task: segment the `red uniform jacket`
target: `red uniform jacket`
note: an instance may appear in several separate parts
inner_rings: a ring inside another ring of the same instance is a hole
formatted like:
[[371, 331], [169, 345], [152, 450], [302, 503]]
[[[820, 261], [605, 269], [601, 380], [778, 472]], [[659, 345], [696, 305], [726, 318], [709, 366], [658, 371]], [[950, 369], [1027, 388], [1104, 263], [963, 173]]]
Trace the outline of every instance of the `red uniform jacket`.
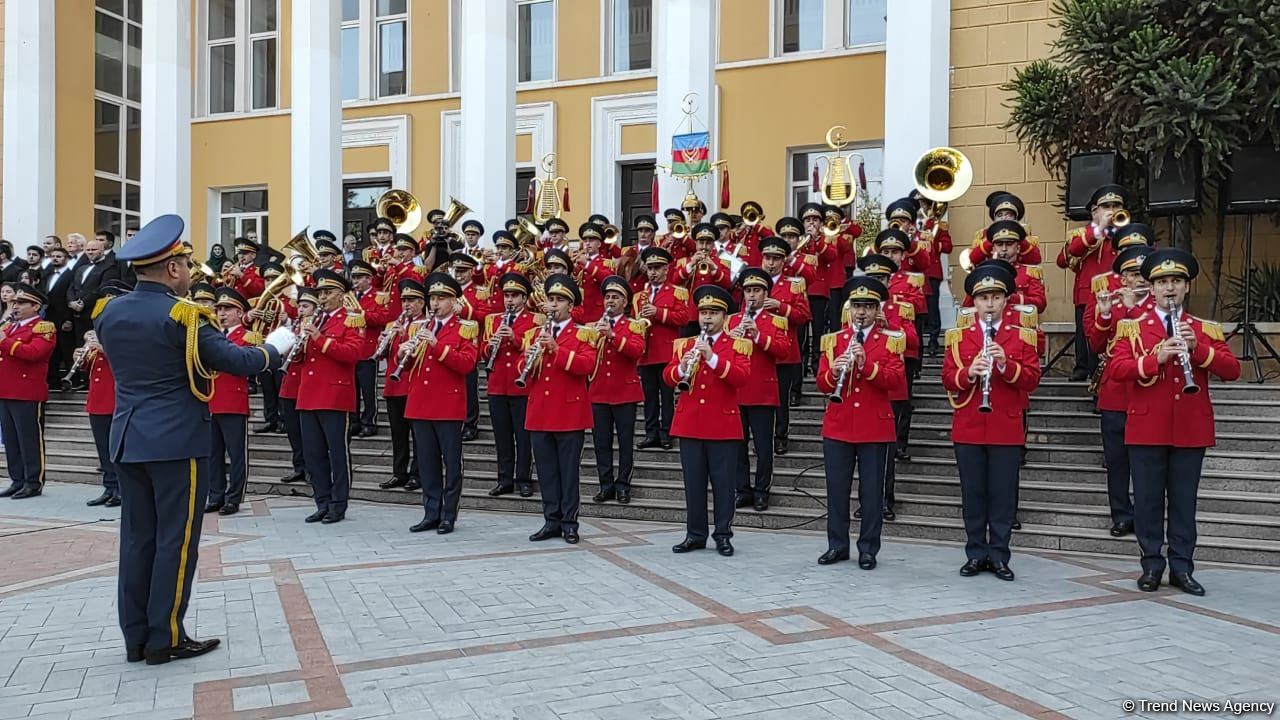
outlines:
[[1073, 296], [1074, 305], [1082, 306], [1086, 304], [1091, 294], [1091, 281], [1097, 275], [1106, 273], [1111, 270], [1116, 253], [1108, 239], [1092, 225], [1074, 230], [1057, 258], [1057, 263], [1059, 267], [1072, 269], [1076, 274]]
[[423, 315], [412, 319], [410, 323], [400, 328], [393, 334], [389, 343], [386, 358], [386, 365], [383, 397], [408, 397], [412, 378], [410, 372], [402, 373], [399, 380], [392, 380], [391, 375], [399, 364], [399, 347], [409, 339], [411, 333], [408, 325], [414, 321], [423, 320]]
[[411, 261], [403, 263], [390, 265], [384, 273], [382, 286], [384, 290], [392, 293], [392, 300], [394, 305], [399, 299], [398, 284], [400, 280], [410, 277], [421, 282], [424, 276], [421, 268]]
[[[515, 383], [523, 353], [523, 338], [531, 329], [540, 328], [545, 321], [545, 316], [522, 309], [516, 316], [512, 324], [513, 338], [502, 342], [497, 349], [498, 356], [487, 378], [487, 394], [491, 396], [504, 396], [525, 397], [529, 396], [529, 388], [520, 388]], [[484, 343], [481, 349], [481, 359], [487, 361], [493, 351], [492, 339], [504, 321], [505, 313], [493, 313], [486, 318], [484, 330]]]
[[[210, 414], [242, 415], [246, 416], [250, 414], [249, 407], [248, 378], [219, 372], [213, 378], [213, 393], [208, 404]], [[226, 332], [227, 339], [236, 346], [243, 347], [253, 345], [248, 336], [248, 328], [243, 325], [238, 325]]]
[[[1009, 304], [1029, 305], [1034, 306], [1039, 313], [1043, 313], [1047, 307], [1047, 295], [1042, 278], [1042, 269], [1038, 266], [1029, 266], [1018, 263], [1016, 267], [1015, 292], [1009, 296]], [[966, 294], [963, 304], [964, 307], [973, 307], [973, 299]]]
[[[1136, 318], [1155, 306], [1151, 295], [1132, 308], [1125, 308], [1118, 298], [1113, 302], [1110, 318], [1103, 318], [1097, 313], [1096, 294], [1086, 306], [1084, 318], [1086, 339], [1094, 353], [1111, 355], [1111, 349], [1116, 336], [1115, 331], [1120, 321], [1129, 318]], [[1108, 360], [1104, 366], [1098, 388], [1098, 409], [1107, 411], [1128, 412], [1128, 390], [1130, 383], [1116, 380], [1114, 366]], [[1113, 274], [1095, 277], [1092, 283], [1095, 293], [1104, 289], [1114, 291], [1121, 286], [1121, 279]]]
[[[465, 419], [467, 402], [466, 378], [474, 370], [478, 356], [476, 340], [480, 330], [475, 322], [460, 319], [455, 313], [447, 319], [436, 333], [437, 343], [429, 348], [425, 342], [420, 344], [411, 368], [410, 384], [405, 413], [406, 420], [440, 420], [461, 422]], [[435, 325], [438, 321], [423, 318], [410, 326], [410, 334], [415, 333], [427, 323]]]
[[1193, 377], [1201, 392], [1190, 394], [1184, 393], [1184, 371], [1178, 358], [1160, 365], [1156, 353], [1166, 337], [1166, 327], [1157, 310], [1151, 308], [1134, 318], [1119, 322], [1108, 365], [1119, 381], [1128, 383], [1128, 418], [1125, 441], [1127, 445], [1149, 445], [1191, 448], [1213, 446], [1216, 442], [1213, 409], [1208, 390], [1210, 374], [1226, 381], [1237, 380], [1241, 373], [1240, 364], [1225, 342], [1220, 325], [1186, 316], [1197, 338], [1196, 347], [1189, 353]]
[[603, 253], [589, 260], [583, 268], [581, 276], [581, 289], [582, 295], [581, 312], [575, 317], [575, 321], [587, 324], [593, 324], [604, 315], [604, 302], [600, 287], [603, 280], [614, 274], [617, 262], [607, 257]]
[[847, 264], [855, 256], [854, 241], [861, 233], [860, 227], [855, 224], [839, 234], [830, 244], [836, 251], [836, 257], [826, 264], [825, 269], [826, 274], [825, 278], [829, 294], [833, 294], [842, 288], [847, 276]]
[[945, 221], [940, 222], [931, 217], [925, 220], [923, 230], [932, 234], [932, 240], [930, 246], [930, 264], [925, 273], [927, 278], [939, 280], [943, 279], [943, 264], [942, 255], [951, 253], [953, 249], [953, 241], [949, 231], [949, 224]]
[[[789, 324], [785, 317], [761, 310], [752, 321], [758, 332], [754, 340], [750, 358], [749, 374], [747, 380], [737, 388], [738, 404], [746, 406], [764, 406], [777, 407], [779, 403], [778, 379], [776, 365], [788, 357], [791, 347]], [[740, 312], [731, 316], [728, 323], [728, 330], [733, 330], [744, 322], [744, 314]]]
[[805, 281], [800, 278], [773, 277], [773, 285], [769, 296], [779, 301], [780, 305], [775, 314], [780, 315], [787, 320], [789, 341], [787, 355], [776, 363], [782, 365], [801, 363], [799, 340], [799, 334], [802, 328], [810, 322], [812, 315], [807, 296]]
[[621, 405], [636, 403], [643, 400], [643, 389], [640, 382], [636, 362], [646, 354], [646, 334], [650, 324], [642, 320], [630, 320], [622, 315], [613, 323], [613, 338], [597, 338], [597, 358], [594, 372], [591, 376], [588, 391], [589, 400], [592, 404]]
[[917, 315], [924, 315], [927, 311], [926, 299], [923, 290], [927, 284], [923, 274], [899, 270], [891, 276], [887, 288], [892, 299], [899, 301], [904, 301], [912, 305]]
[[101, 352], [94, 352], [89, 360], [89, 380], [85, 406], [86, 413], [90, 415], [113, 415], [115, 406], [115, 381], [106, 355]]
[[266, 283], [260, 274], [257, 265], [251, 265], [245, 269], [237, 280], [234, 285], [234, 289], [239, 293], [247, 300], [259, 297], [265, 289]]
[[690, 293], [699, 287], [710, 284], [716, 285], [729, 290], [733, 282], [727, 265], [714, 256], [708, 263], [710, 269], [705, 271], [696, 267], [692, 257], [686, 257], [675, 264], [670, 279], [675, 284], [689, 289]]
[[645, 354], [637, 364], [641, 365], [664, 364], [670, 360], [672, 345], [679, 336], [680, 331], [690, 320], [689, 294], [685, 288], [674, 285], [669, 281], [656, 288], [656, 294], [651, 283], [646, 283], [639, 293], [633, 296], [633, 315], [639, 319], [641, 308], [650, 303], [658, 310], [650, 320], [651, 324], [648, 335], [648, 340]]
[[[906, 377], [902, 356], [906, 343], [906, 335], [899, 331], [882, 329], [873, 326], [866, 333], [863, 344], [866, 359], [861, 368], [853, 364], [847, 372], [840, 403], [828, 403], [823, 418], [822, 437], [849, 443], [888, 443], [896, 440], [896, 427], [891, 403], [892, 397], [901, 390], [905, 393]], [[832, 369], [834, 363], [846, 350], [855, 334], [853, 327], [846, 327], [841, 331], [823, 336], [821, 345], [822, 349], [816, 383], [820, 391], [826, 394], [834, 392], [839, 377]]]
[[696, 250], [696, 243], [693, 238], [691, 233], [687, 234], [682, 240], [676, 240], [668, 233], [662, 233], [655, 236], [655, 244], [666, 249], [671, 253], [673, 260], [678, 261], [693, 254]]
[[356, 389], [354, 385], [354, 365], [364, 357], [365, 341], [363, 328], [353, 321], [349, 327], [346, 310], [341, 308], [332, 313], [319, 325], [320, 335], [307, 343], [301, 363], [303, 367], [298, 390], [297, 410], [325, 410], [353, 413], [356, 408]]
[[36, 316], [23, 323], [9, 326], [0, 345], [0, 399], [36, 402], [48, 401], [48, 390], [47, 377], [49, 360], [55, 347], [56, 326]]
[[279, 393], [279, 397], [283, 399], [290, 399], [296, 401], [298, 396], [298, 392], [300, 387], [304, 361], [299, 358], [288, 367], [282, 380]]
[[[832, 266], [839, 267], [842, 274], [844, 269], [840, 262], [838, 245], [828, 241], [822, 234], [815, 237], [810, 237], [804, 248], [804, 252], [813, 256], [814, 260], [804, 259], [804, 263], [814, 265], [814, 275], [812, 279], [806, 277], [808, 295], [819, 297], [830, 297], [831, 289], [828, 280], [834, 273]], [[843, 276], [839, 282], [843, 286]]]
[[376, 351], [383, 332], [387, 325], [395, 321], [400, 313], [400, 304], [392, 305], [390, 292], [377, 292], [371, 289], [362, 294], [357, 293], [357, 298], [361, 306], [365, 320], [365, 350], [363, 359], [369, 359]]
[[[986, 237], [986, 230], [982, 229], [976, 232], [970, 247], [970, 261], [973, 267], [992, 257], [992, 245]], [[1020, 263], [1027, 265], [1039, 265], [1043, 262], [1038, 237], [1033, 235], [1028, 235], [1025, 243], [1020, 250], [1018, 259]]]
[[[928, 277], [933, 265], [933, 242], [916, 236], [911, 242], [904, 256], [901, 271], [918, 273], [924, 277]], [[932, 287], [926, 282], [921, 285], [922, 295], [932, 295]]]
[[489, 287], [476, 282], [472, 282], [464, 286], [462, 298], [463, 304], [459, 311], [461, 318], [479, 323], [491, 312], [491, 297]]
[[947, 331], [942, 380], [953, 407], [952, 441], [956, 443], [984, 445], [1025, 445], [1025, 434], [1022, 417], [1029, 404], [1028, 396], [1039, 384], [1041, 373], [1037, 351], [1036, 329], [1020, 327], [1018, 313], [1007, 308], [994, 340], [1005, 350], [1007, 361], [1003, 372], [993, 366], [990, 384], [991, 413], [980, 413], [982, 379], [972, 380], [968, 377], [968, 368], [982, 351], [984, 340], [981, 325], [970, 311], [962, 314], [957, 327]]
[[[677, 401], [671, 431], [671, 436], [707, 440], [743, 440], [737, 389], [747, 382], [750, 373], [752, 345], [749, 341], [733, 338], [722, 332], [712, 343], [712, 352], [717, 356], [717, 366], [714, 370], [699, 358], [693, 375], [689, 390], [681, 394]], [[678, 384], [681, 374], [681, 361], [685, 353], [694, 346], [697, 338], [687, 337], [676, 341], [663, 374], [664, 381], [672, 387]]]
[[773, 237], [775, 233], [769, 228], [759, 223], [754, 226], [743, 228], [739, 234], [739, 243], [747, 249], [744, 258], [748, 266], [759, 267], [762, 257], [759, 250], [759, 243], [762, 238]]
[[[920, 348], [919, 336], [916, 330], [915, 321], [915, 311], [913, 306], [903, 301], [892, 301], [884, 304], [883, 309], [888, 329], [903, 333], [905, 340], [905, 348], [902, 354], [904, 360], [909, 359], [915, 360], [919, 358]], [[890, 400], [901, 401], [909, 399], [909, 389], [905, 383], [890, 392]]]
[[793, 253], [787, 260], [783, 270], [784, 274], [800, 278], [804, 281], [807, 295], [814, 295], [808, 289], [817, 279], [817, 268], [818, 260], [816, 256], [808, 253], [798, 254]]
[[[576, 326], [570, 320], [555, 337], [556, 349], [550, 356], [544, 352], [536, 361], [537, 366], [529, 376], [529, 398], [526, 411], [526, 429], [531, 431], [558, 432], [580, 431], [592, 427], [593, 421], [587, 389], [587, 379], [595, 365], [596, 354], [594, 329]], [[536, 342], [543, 330], [539, 328], [526, 331], [521, 348], [526, 349]], [[519, 365], [524, 366], [524, 356]]]

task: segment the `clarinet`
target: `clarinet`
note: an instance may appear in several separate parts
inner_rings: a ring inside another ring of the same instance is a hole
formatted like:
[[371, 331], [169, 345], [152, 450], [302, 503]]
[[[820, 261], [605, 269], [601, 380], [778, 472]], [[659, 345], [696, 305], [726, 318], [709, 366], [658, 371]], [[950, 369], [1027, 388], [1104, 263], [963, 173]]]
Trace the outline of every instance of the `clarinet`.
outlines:
[[371, 359], [376, 362], [382, 360], [388, 352], [393, 338], [402, 329], [401, 326], [407, 323], [409, 313], [405, 310], [398, 319], [382, 333], [379, 344]]
[[92, 331], [87, 331], [85, 337], [85, 345], [76, 353], [72, 364], [68, 372], [61, 381], [64, 383], [70, 383], [84, 364], [91, 356], [97, 352], [97, 335]]
[[[495, 365], [497, 354], [502, 342], [495, 331], [495, 336], [491, 339], [489, 347], [489, 358], [486, 360], [484, 368], [487, 373], [491, 373]], [[503, 321], [499, 328], [512, 326], [514, 322], [516, 313], [513, 311], [509, 311], [503, 315]]]
[[417, 351], [419, 345], [424, 339], [435, 319], [435, 314], [433, 310], [412, 337], [400, 348], [401, 357], [397, 366], [389, 375], [389, 380], [398, 382]]
[[[989, 413], [993, 410], [990, 399], [992, 369], [988, 368], [982, 377], [981, 394], [981, 401], [978, 409], [980, 413]], [[982, 351], [982, 355], [989, 361], [991, 357], [990, 348], [993, 341], [994, 330], [991, 326], [993, 319], [993, 313], [986, 313], [984, 317], [987, 330], [984, 334], [984, 341]]]
[[281, 366], [281, 371], [286, 373], [291, 365], [303, 354], [305, 343], [305, 336], [304, 331], [314, 323], [314, 316], [309, 315], [302, 318], [301, 319], [295, 332], [295, 343], [291, 349], [289, 354], [284, 360]]
[[[690, 389], [692, 380], [697, 370], [699, 363], [695, 359], [685, 364], [683, 371], [676, 386], [677, 391], [684, 392]], [[708, 342], [710, 337], [708, 325], [703, 324], [697, 342]]]
[[[852, 350], [854, 346], [853, 337], [847, 346], [845, 352], [842, 354], [844, 358], [850, 361], [839, 374], [833, 391], [828, 396], [828, 400], [833, 403], [840, 404], [843, 402], [843, 395], [847, 381], [849, 371], [852, 366], [853, 353]], [[862, 330], [862, 324], [861, 319], [854, 317], [854, 337]]]
[[[1195, 382], [1189, 352], [1184, 348], [1179, 354], [1179, 362], [1182, 368], [1184, 381], [1182, 392], [1186, 394], [1196, 394], [1201, 390], [1200, 386]], [[1175, 332], [1181, 322], [1183, 313], [1181, 306], [1170, 297], [1168, 304], [1168, 310]]]
[[519, 375], [514, 381], [516, 386], [520, 388], [526, 388], [534, 368], [540, 360], [543, 349], [541, 339], [547, 336], [552, 321], [549, 317], [545, 322], [539, 335], [526, 351], [524, 359], [524, 365]]

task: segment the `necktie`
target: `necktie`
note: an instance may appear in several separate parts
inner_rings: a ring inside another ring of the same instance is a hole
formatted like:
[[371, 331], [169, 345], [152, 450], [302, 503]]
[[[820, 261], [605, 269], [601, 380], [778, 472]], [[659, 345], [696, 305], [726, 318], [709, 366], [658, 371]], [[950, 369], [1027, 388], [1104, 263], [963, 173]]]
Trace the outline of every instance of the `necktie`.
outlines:
[[659, 290], [660, 286], [652, 286], [650, 289], [650, 304], [655, 304], [657, 294]]
[[439, 335], [442, 329], [443, 325], [443, 321], [437, 320], [432, 334]]
[[1172, 321], [1172, 317], [1171, 314], [1165, 314], [1165, 326], [1166, 332], [1168, 337], [1173, 337], [1175, 333]]
[[857, 333], [857, 343], [860, 345], [864, 343], [865, 337], [865, 332], [860, 329]]
[[987, 328], [987, 337], [993, 340], [996, 336], [997, 328], [993, 325], [989, 325]]
[[609, 320], [610, 325], [611, 329], [615, 327], [616, 327], [616, 325], [617, 317], [610, 317]]
[[561, 328], [557, 325], [558, 326], [553, 326], [552, 335], [553, 339], [557, 338]]

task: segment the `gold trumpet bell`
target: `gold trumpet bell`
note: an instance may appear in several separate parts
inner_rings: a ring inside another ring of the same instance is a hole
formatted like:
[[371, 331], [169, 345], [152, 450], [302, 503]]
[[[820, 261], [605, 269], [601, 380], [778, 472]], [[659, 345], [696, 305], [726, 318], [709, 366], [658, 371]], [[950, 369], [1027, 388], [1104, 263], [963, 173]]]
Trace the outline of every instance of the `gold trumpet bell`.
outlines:
[[919, 158], [914, 168], [914, 182], [916, 190], [924, 197], [936, 203], [948, 203], [957, 199], [967, 192], [973, 181], [973, 165], [964, 154], [953, 148], [943, 146], [928, 150]]
[[605, 226], [603, 234], [603, 243], [609, 245], [614, 245], [619, 243], [621, 238], [621, 232], [619, 227], [612, 224], [610, 224]]
[[421, 225], [423, 214], [421, 205], [414, 195], [405, 190], [397, 189], [391, 189], [381, 194], [375, 204], [375, 208], [379, 217], [384, 217], [391, 221], [396, 227], [396, 231], [400, 233], [411, 234]]
[[762, 207], [757, 203], [753, 201], [744, 202], [740, 209], [740, 214], [744, 224], [748, 227], [754, 227], [764, 219], [764, 213]]

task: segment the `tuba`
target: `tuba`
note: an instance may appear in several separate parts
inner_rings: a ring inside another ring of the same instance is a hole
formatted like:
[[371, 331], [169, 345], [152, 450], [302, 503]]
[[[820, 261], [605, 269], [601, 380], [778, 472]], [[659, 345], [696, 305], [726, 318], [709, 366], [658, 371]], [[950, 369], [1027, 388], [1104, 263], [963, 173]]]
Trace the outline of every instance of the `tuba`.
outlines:
[[423, 215], [421, 205], [413, 195], [406, 190], [392, 189], [381, 194], [375, 203], [376, 215], [389, 219], [396, 227], [398, 233], [411, 234], [420, 226]]
[[560, 199], [562, 191], [567, 202], [567, 180], [562, 177], [556, 176], [554, 170], [555, 157], [554, 153], [549, 153], [543, 157], [541, 165], [546, 174], [544, 178], [533, 180], [531, 187], [531, 197], [537, 197], [531, 211], [534, 221], [539, 225], [543, 225], [553, 218], [560, 217], [563, 208]]
[[946, 212], [948, 203], [957, 199], [967, 192], [973, 181], [973, 165], [964, 154], [953, 148], [944, 146], [929, 149], [916, 161], [913, 174], [915, 189], [926, 199], [932, 202], [931, 216], [939, 218]]
[[190, 272], [190, 278], [192, 283], [209, 282], [217, 275], [208, 264], [201, 262], [197, 262], [192, 264]]
[[306, 274], [320, 265], [318, 252], [308, 235], [309, 226], [306, 226], [283, 245], [285, 250], [291, 251], [291, 255], [286, 262], [286, 266], [302, 274]]
[[824, 203], [832, 206], [843, 207], [853, 204], [856, 198], [855, 180], [852, 167], [852, 159], [858, 157], [860, 164], [865, 161], [861, 154], [856, 153], [842, 154], [843, 149], [848, 145], [848, 141], [843, 138], [845, 127], [837, 125], [828, 130], [826, 141], [829, 148], [835, 152], [830, 157], [819, 156], [818, 161], [826, 160], [827, 164], [826, 172], [822, 179], [819, 194]]

